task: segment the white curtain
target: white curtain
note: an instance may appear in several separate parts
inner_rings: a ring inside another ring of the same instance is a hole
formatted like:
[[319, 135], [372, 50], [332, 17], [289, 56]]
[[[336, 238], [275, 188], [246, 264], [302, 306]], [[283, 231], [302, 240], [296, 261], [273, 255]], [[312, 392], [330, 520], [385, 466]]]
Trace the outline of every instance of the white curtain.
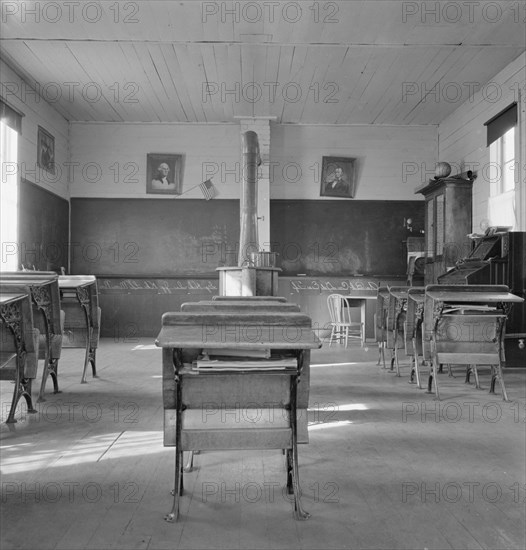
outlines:
[[511, 190], [506, 192], [489, 198], [488, 205], [488, 217], [490, 226], [498, 226], [511, 227], [511, 231], [515, 229], [517, 224], [515, 209], [515, 190]]
[[12, 271], [18, 269], [18, 184], [17, 149], [18, 133], [6, 124], [0, 121], [0, 166], [1, 170], [0, 185], [0, 238], [1, 248], [0, 271]]

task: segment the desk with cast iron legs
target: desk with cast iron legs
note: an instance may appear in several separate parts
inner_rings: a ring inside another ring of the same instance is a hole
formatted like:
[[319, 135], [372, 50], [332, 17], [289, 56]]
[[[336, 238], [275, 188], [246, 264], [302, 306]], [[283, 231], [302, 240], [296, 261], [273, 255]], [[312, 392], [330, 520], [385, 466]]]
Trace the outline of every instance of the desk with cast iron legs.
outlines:
[[387, 317], [387, 312], [389, 301], [389, 288], [383, 286], [378, 288], [377, 294], [375, 318], [375, 337], [378, 344], [378, 359], [377, 366], [383, 361], [383, 368], [386, 369], [385, 360], [385, 350], [387, 343], [387, 329], [386, 325]]
[[[13, 380], [15, 384], [10, 410], [6, 421], [8, 424], [15, 423], [15, 410], [21, 397], [25, 398], [27, 405], [27, 413], [37, 413], [33, 406], [31, 391], [32, 381], [36, 376], [36, 370], [38, 349], [35, 349], [35, 343], [38, 347], [36, 334], [34, 330], [32, 308], [28, 294], [0, 293], [0, 330], [2, 347], [0, 353], [0, 380]], [[34, 356], [32, 361], [27, 361], [30, 356]]]
[[423, 318], [425, 291], [425, 287], [410, 287], [407, 293], [407, 304], [406, 319], [404, 325], [404, 333], [405, 349], [406, 355], [413, 357], [413, 364], [410, 377], [410, 382], [415, 383], [415, 376], [417, 387], [421, 390], [419, 355], [425, 360], [425, 355], [423, 347]]
[[500, 383], [504, 401], [508, 400], [502, 372], [502, 366], [504, 362], [504, 336], [506, 319], [513, 303], [522, 303], [523, 299], [510, 293], [506, 285], [427, 285], [425, 295], [424, 320], [424, 341], [430, 343], [432, 359], [432, 367], [428, 383], [429, 392], [434, 379], [436, 397], [440, 399], [437, 375], [438, 364], [454, 364], [467, 365], [474, 374], [477, 388], [480, 388], [477, 365], [489, 365], [491, 369], [490, 392], [494, 393], [496, 381]]
[[85, 349], [83, 368], [81, 379], [81, 383], [86, 383], [87, 367], [91, 364], [93, 378], [97, 376], [96, 367], [96, 351], [98, 347], [100, 328], [100, 309], [98, 303], [97, 281], [95, 276], [79, 275], [60, 275], [58, 281], [61, 297], [62, 308], [65, 313], [64, 332], [65, 336], [63, 346], [67, 348], [80, 348]]
[[[165, 412], [165, 445], [176, 445], [174, 496], [172, 511], [165, 517], [169, 521], [177, 520], [179, 512], [179, 498], [182, 493], [183, 451], [192, 451], [240, 449], [285, 449], [287, 461], [287, 487], [294, 496], [294, 511], [297, 519], [305, 519], [309, 516], [301, 507], [297, 448], [298, 438], [298, 400], [305, 400], [297, 391], [305, 387], [301, 382], [304, 373], [306, 352], [322, 346], [312, 330], [310, 318], [299, 313], [261, 312], [254, 313], [184, 312], [165, 313], [162, 318], [162, 328], [155, 345], [163, 348], [163, 400]], [[269, 359], [255, 360], [240, 358], [235, 364], [221, 362], [206, 371], [193, 369], [190, 362], [196, 355], [211, 349], [233, 349], [239, 352], [250, 350], [270, 350], [272, 354]], [[202, 413], [211, 402], [228, 409], [236, 408], [256, 410], [257, 414], [242, 415], [234, 425], [227, 422], [213, 422]], [[240, 420], [259, 418], [257, 423]], [[287, 361], [286, 366], [280, 365], [280, 361]], [[282, 411], [276, 415], [276, 408]]]
[[5, 272], [0, 275], [0, 283], [2, 291], [28, 294], [31, 298], [33, 306], [33, 319], [36, 327], [40, 331], [44, 347], [44, 366], [38, 401], [44, 401], [44, 392], [48, 376], [51, 375], [55, 393], [59, 393], [58, 380], [58, 362], [61, 356], [62, 342], [62, 332], [60, 298], [58, 284], [58, 277], [55, 273], [26, 271], [28, 272]]
[[407, 294], [410, 287], [404, 286], [396, 287], [389, 287], [389, 300], [387, 304], [387, 319], [386, 323], [387, 337], [387, 347], [393, 350], [397, 376], [400, 376], [399, 353], [399, 349], [405, 349], [404, 330], [404, 325], [406, 317], [407, 307]]

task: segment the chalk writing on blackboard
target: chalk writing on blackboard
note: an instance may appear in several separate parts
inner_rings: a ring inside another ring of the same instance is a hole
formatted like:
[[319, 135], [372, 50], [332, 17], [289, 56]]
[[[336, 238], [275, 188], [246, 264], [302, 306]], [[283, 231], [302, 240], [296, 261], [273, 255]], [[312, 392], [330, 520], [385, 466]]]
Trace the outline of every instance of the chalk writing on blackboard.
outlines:
[[144, 291], [150, 291], [157, 294], [164, 294], [187, 293], [198, 291], [202, 291], [211, 294], [218, 294], [218, 283], [212, 280], [178, 279], [169, 280], [167, 279], [136, 279], [128, 278], [122, 279], [114, 278], [110, 279], [98, 278], [98, 285], [99, 291], [105, 292], [118, 291]]
[[368, 294], [376, 294], [379, 287], [379, 283], [371, 280], [353, 279], [347, 279], [336, 281], [332, 281], [317, 279], [294, 279], [290, 281], [290, 288], [292, 292], [301, 293], [306, 291], [323, 292], [353, 293], [354, 292]]

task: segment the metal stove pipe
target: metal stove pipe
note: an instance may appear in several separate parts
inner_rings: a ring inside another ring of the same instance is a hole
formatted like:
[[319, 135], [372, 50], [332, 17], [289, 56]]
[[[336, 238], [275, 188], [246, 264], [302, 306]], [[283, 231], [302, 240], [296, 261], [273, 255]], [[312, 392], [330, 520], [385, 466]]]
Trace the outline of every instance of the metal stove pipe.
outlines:
[[250, 261], [250, 252], [259, 252], [257, 217], [257, 195], [258, 167], [261, 163], [259, 148], [258, 137], [254, 131], [248, 131], [243, 134], [242, 143], [242, 160], [243, 178], [241, 190], [240, 205], [240, 239], [238, 255], [238, 266], [247, 265]]

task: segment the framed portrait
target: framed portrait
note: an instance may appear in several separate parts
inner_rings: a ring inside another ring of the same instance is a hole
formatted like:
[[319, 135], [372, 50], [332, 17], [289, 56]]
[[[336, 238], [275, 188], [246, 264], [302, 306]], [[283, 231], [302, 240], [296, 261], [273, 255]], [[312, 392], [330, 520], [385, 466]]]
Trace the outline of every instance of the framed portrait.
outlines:
[[157, 194], [180, 195], [182, 191], [183, 161], [183, 155], [177, 154], [152, 153], [147, 155], [147, 173], [146, 192], [150, 194]]
[[52, 174], [55, 174], [55, 140], [53, 136], [42, 127], [38, 125], [37, 144], [37, 165], [41, 168]]
[[336, 197], [353, 198], [355, 194], [355, 158], [335, 157], [322, 157], [322, 168], [321, 177], [320, 196]]

